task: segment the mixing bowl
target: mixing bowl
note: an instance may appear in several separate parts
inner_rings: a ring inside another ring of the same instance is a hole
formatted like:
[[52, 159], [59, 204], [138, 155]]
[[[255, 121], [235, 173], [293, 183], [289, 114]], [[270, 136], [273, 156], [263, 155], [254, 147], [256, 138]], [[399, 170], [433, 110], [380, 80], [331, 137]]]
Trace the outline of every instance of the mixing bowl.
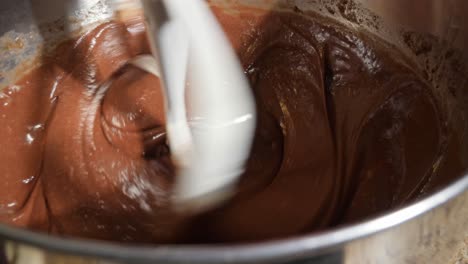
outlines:
[[[468, 239], [468, 175], [461, 175], [458, 179], [434, 193], [410, 204], [371, 219], [325, 231], [281, 240], [240, 245], [193, 245], [135, 246], [89, 240], [54, 237], [0, 224], [1, 263], [467, 263], [458, 249], [463, 250], [463, 241]], [[247, 5], [270, 9], [288, 9], [297, 12], [313, 11], [336, 19], [358, 30], [370, 31], [398, 47], [418, 63], [441, 93], [458, 91], [453, 103], [457, 105], [456, 110], [451, 117], [451, 122], [468, 123], [468, 101], [462, 91], [468, 91], [468, 72], [464, 66], [468, 61], [468, 2], [464, 0], [335, 0], [212, 0], [212, 4], [233, 10], [238, 5]], [[31, 68], [40, 64], [40, 55], [50, 50], [63, 39], [77, 34], [101, 22], [115, 18], [122, 18], [139, 4], [135, 1], [118, 1], [117, 8], [114, 2], [103, 0], [2, 0], [0, 4], [0, 89], [13, 83]], [[468, 161], [468, 143], [461, 141], [463, 160]], [[460, 131], [464, 140], [468, 131]]]

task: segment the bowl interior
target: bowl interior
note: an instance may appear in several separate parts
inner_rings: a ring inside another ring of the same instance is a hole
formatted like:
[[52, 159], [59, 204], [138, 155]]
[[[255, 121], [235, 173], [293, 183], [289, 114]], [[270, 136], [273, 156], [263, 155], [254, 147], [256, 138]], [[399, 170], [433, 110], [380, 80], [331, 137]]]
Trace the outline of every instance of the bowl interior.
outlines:
[[[468, 2], [463, 0], [440, 1], [436, 0], [395, 0], [391, 1], [381, 0], [334, 1], [330, 0], [211, 0], [212, 4], [234, 12], [239, 5], [254, 6], [258, 8], [310, 11], [331, 17], [359, 30], [369, 31], [401, 49], [418, 63], [422, 70], [428, 74], [428, 81], [433, 83], [441, 97], [445, 98], [449, 121], [461, 127], [468, 127], [468, 71], [465, 65], [468, 61], [468, 52], [465, 48], [468, 41], [468, 25], [465, 20], [468, 14]], [[60, 0], [20, 0], [12, 1], [8, 0], [0, 2], [0, 90], [19, 79], [30, 69], [40, 64], [40, 54], [51, 50], [59, 43], [66, 38], [80, 34], [98, 23], [111, 19], [139, 8], [138, 1], [122, 0], [116, 5], [124, 12], [117, 13], [111, 1], [103, 0], [70, 1], [69, 5]], [[32, 243], [41, 244], [47, 237], [7, 228], [2, 226], [0, 231], [14, 238], [19, 233], [21, 237], [30, 236]], [[460, 141], [465, 168], [468, 167], [468, 130], [461, 128], [457, 135]], [[466, 188], [468, 180], [466, 176], [455, 191], [453, 184], [445, 190], [448, 195], [456, 196]], [[75, 240], [67, 248], [89, 250], [90, 242], [86, 247]], [[332, 237], [335, 232], [317, 234], [317, 237], [332, 244], [337, 242], [326, 240], [326, 235]], [[202, 252], [207, 248], [183, 248], [184, 252]], [[95, 245], [106, 251], [119, 249], [99, 243]], [[141, 254], [150, 254], [150, 249], [141, 248]], [[121, 251], [129, 254], [133, 248], [129, 247]], [[238, 248], [244, 250], [247, 257], [251, 249]], [[60, 247], [61, 239], [54, 241]], [[430, 50], [426, 47], [431, 42]], [[432, 208], [428, 205], [426, 211]]]

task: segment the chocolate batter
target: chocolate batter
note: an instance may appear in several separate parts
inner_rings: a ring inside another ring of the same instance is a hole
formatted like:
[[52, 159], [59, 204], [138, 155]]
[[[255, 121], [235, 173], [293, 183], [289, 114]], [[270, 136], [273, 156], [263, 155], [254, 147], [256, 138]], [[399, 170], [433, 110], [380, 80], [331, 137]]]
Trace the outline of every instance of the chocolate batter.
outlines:
[[411, 201], [458, 176], [459, 150], [432, 88], [415, 65], [399, 51], [368, 33], [354, 31], [336, 23], [316, 16], [306, 17], [300, 14], [276, 12], [267, 13], [246, 9], [236, 14], [226, 14], [219, 10], [215, 11], [238, 53], [255, 92], [259, 118], [252, 154], [235, 197], [216, 210], [197, 216], [180, 215], [173, 211], [169, 202], [174, 175], [165, 133], [161, 88], [157, 78], [125, 63], [134, 56], [149, 53], [142, 20], [136, 19], [125, 23], [111, 22], [103, 24], [79, 38], [62, 44], [54, 54], [46, 57], [42, 66], [2, 92], [0, 98], [0, 143], [3, 149], [0, 153], [0, 220], [5, 223], [59, 235], [131, 242], [160, 243], [216, 243], [253, 241], [286, 237], [362, 220]]

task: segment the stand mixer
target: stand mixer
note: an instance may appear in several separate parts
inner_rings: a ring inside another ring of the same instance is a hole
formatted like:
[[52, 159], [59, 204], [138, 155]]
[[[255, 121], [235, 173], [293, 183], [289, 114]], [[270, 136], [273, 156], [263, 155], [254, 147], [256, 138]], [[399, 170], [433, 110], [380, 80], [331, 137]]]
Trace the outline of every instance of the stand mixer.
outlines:
[[[198, 0], [165, 0], [161, 1], [143, 0], [142, 2], [148, 27], [147, 31], [153, 56], [141, 56], [134, 59], [129, 63], [161, 78], [164, 89], [165, 101], [166, 126], [172, 159], [176, 163], [177, 173], [173, 199], [176, 210], [201, 211], [212, 207], [228, 198], [236, 181], [244, 169], [244, 164], [248, 157], [255, 127], [255, 108], [253, 96], [240, 64], [220, 26], [204, 1]], [[189, 106], [186, 109], [186, 100]]]
[[[237, 245], [181, 245], [143, 246], [123, 245], [104, 242], [52, 236], [33, 232], [4, 225], [0, 225], [0, 233], [6, 249], [13, 249], [15, 259], [24, 259], [27, 264], [32, 258], [24, 248], [31, 249], [34, 255], [43, 257], [43, 263], [77, 262], [81, 263], [102, 262], [110, 263], [112, 261], [134, 263], [142, 262], [203, 263], [243, 263], [262, 262], [287, 263], [291, 262], [330, 263], [359, 263], [366, 262], [391, 263], [409, 261], [420, 263], [445, 263], [455, 249], [454, 241], [460, 241], [466, 222], [466, 205], [468, 180], [465, 175], [461, 180], [418, 202], [402, 208], [362, 222], [324, 232], [291, 237], [283, 240]], [[432, 31], [438, 37], [445, 30], [444, 23], [448, 17], [464, 18], [456, 14], [464, 14], [465, 1], [431, 1], [417, 4], [413, 1], [377, 1], [357, 0], [347, 1], [350, 5], [355, 2], [360, 3], [386, 21], [394, 22], [408, 30], [418, 22], [416, 28], [418, 32]], [[293, 11], [301, 10], [325, 13], [332, 17], [360, 27], [365, 27], [365, 22], [348, 21], [347, 18], [355, 18], [353, 11], [346, 9], [340, 13], [343, 1], [220, 1], [224, 5], [240, 3], [255, 6], [265, 4], [281, 3], [280, 7]], [[2, 9], [15, 17], [3, 16], [6, 30], [15, 29], [22, 23], [29, 23], [31, 11], [20, 7], [23, 1], [16, 0], [14, 5], [8, 5], [9, 1], [1, 2]], [[160, 66], [157, 59], [149, 56], [135, 58], [131, 63], [159, 74]], [[197, 119], [191, 115], [191, 105], [187, 103], [187, 126], [190, 130], [190, 140], [193, 141], [194, 124]], [[94, 11], [99, 8], [93, 8], [93, 14], [85, 19], [86, 24], [105, 21], [103, 18], [95, 19], [103, 13]], [[463, 47], [465, 42], [457, 42], [467, 36], [464, 24], [460, 23], [455, 30], [460, 37], [456, 43]], [[400, 30], [392, 24], [388, 27], [380, 26], [377, 35], [385, 38], [388, 29]], [[435, 13], [427, 11], [431, 4], [443, 7], [446, 12]], [[53, 6], [48, 0], [39, 4], [49, 9]], [[424, 14], [422, 18], [415, 15], [417, 10]], [[406, 21], [409, 16], [416, 21]], [[388, 9], [388, 5], [399, 8]], [[394, 45], [402, 44], [395, 40]], [[226, 12], [236, 11], [228, 8]], [[187, 93], [191, 91], [188, 84]], [[178, 204], [175, 196], [173, 201]], [[190, 97], [187, 101], [195, 99]]]

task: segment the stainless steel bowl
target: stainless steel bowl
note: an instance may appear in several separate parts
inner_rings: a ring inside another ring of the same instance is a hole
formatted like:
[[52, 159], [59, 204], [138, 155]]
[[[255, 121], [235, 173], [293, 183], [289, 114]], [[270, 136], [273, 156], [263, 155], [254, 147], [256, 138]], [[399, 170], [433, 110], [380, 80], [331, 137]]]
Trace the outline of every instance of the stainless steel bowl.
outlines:
[[[459, 247], [463, 247], [463, 240], [468, 241], [468, 175], [460, 175], [460, 179], [432, 195], [407, 206], [370, 220], [328, 231], [278, 241], [231, 246], [190, 245], [164, 246], [131, 246], [105, 242], [60, 238], [0, 225], [0, 239], [3, 243], [3, 254], [0, 258], [0, 263], [223, 263], [468, 263], [467, 255], [455, 256]], [[446, 77], [451, 65], [437, 54], [452, 46], [460, 51], [459, 59], [468, 64], [468, 1], [462, 0], [314, 0], [212, 0], [213, 4], [233, 9], [237, 3], [269, 8], [312, 10], [337, 19], [358, 29], [371, 31], [404, 50], [424, 67], [436, 69], [433, 81], [443, 92], [449, 89], [450, 81]], [[2, 0], [0, 4], [0, 89], [20, 78], [23, 72], [19, 70], [38, 65], [37, 57], [62, 39], [115, 16], [115, 6], [105, 0]], [[421, 55], [417, 38], [409, 42], [404, 33], [411, 32], [421, 36], [434, 36], [440, 40], [440, 47], [435, 47], [429, 52]], [[463, 105], [453, 117], [456, 122], [467, 122], [468, 112], [468, 99], [458, 98]], [[468, 74], [463, 70], [455, 84], [468, 89]], [[136, 7], [129, 1], [119, 1], [117, 7], [123, 9]], [[468, 142], [463, 142], [464, 160], [468, 160]], [[1, 49], [9, 43], [18, 44], [19, 49]]]

